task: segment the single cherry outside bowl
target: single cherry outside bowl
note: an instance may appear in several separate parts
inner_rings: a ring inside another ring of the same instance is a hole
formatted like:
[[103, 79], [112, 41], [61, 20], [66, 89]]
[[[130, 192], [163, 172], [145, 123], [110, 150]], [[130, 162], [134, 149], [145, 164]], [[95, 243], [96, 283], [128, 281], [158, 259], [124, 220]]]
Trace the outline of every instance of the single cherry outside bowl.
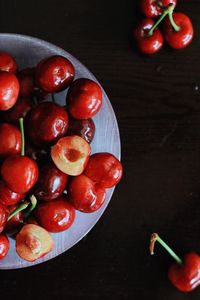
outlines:
[[[16, 34], [8, 34], [0, 34], [0, 51], [5, 51], [11, 53], [16, 59], [20, 69], [26, 68], [34, 66], [42, 59], [52, 55], [62, 55], [69, 59], [73, 64], [75, 68], [75, 79], [82, 77], [92, 79], [100, 84], [94, 76], [83, 64], [70, 54], [64, 50], [54, 45], [42, 40], [33, 37]], [[73, 246], [87, 234], [97, 222], [106, 208], [112, 196], [114, 188], [108, 190], [106, 200], [103, 206], [96, 212], [89, 214], [78, 212], [74, 223], [70, 229], [64, 232], [56, 234], [52, 234], [55, 244], [54, 250], [44, 257], [32, 263], [27, 262], [21, 259], [17, 254], [15, 248], [15, 242], [12, 238], [10, 241], [11, 245], [10, 250], [6, 258], [0, 262], [0, 269], [11, 269], [22, 268], [35, 265], [51, 259], [64, 252]], [[111, 104], [105, 92], [103, 90], [103, 104], [99, 113], [93, 118], [96, 128], [95, 136], [93, 142], [91, 143], [92, 153], [101, 152], [110, 152], [120, 159], [121, 152], [119, 131], [117, 121]], [[67, 90], [55, 95], [56, 102], [64, 106]]]

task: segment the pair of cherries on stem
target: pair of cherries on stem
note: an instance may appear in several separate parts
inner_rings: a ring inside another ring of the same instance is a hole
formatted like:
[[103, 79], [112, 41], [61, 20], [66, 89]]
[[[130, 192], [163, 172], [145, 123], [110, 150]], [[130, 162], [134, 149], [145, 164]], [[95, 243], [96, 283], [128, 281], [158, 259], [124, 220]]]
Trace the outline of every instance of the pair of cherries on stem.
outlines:
[[153, 233], [151, 236], [150, 243], [150, 252], [152, 256], [154, 254], [154, 250], [155, 242], [158, 242], [172, 257], [175, 261], [175, 263], [171, 265], [168, 271], [168, 277], [171, 283], [180, 291], [184, 292], [188, 292], [194, 290], [199, 284], [200, 286], [200, 256], [197, 254], [193, 252], [186, 254], [182, 259], [178, 256], [176, 254], [160, 237], [157, 233]]
[[[190, 44], [193, 38], [194, 33], [193, 26], [189, 17], [182, 13], [174, 13], [174, 4], [170, 3], [168, 7], [164, 9], [163, 13], [155, 24], [153, 20], [148, 18], [143, 20], [135, 30], [133, 34], [136, 41], [138, 49], [141, 53], [146, 54], [153, 54], [157, 52], [162, 48], [164, 41], [163, 36], [161, 32], [158, 28], [158, 26], [164, 19], [163, 30], [164, 35], [165, 39], [169, 46], [175, 49], [180, 49], [185, 47]], [[168, 16], [168, 18], [164, 17]]]

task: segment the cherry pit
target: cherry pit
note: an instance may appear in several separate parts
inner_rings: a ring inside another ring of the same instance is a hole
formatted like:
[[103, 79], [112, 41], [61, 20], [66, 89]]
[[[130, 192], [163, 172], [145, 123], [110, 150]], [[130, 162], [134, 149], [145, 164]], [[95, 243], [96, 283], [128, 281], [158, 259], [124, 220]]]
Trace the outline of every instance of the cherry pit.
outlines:
[[[76, 210], [82, 213], [92, 213], [101, 208], [105, 201], [107, 190], [118, 184], [122, 177], [122, 163], [111, 153], [104, 152], [92, 154], [92, 142], [96, 132], [95, 125], [93, 118], [101, 109], [103, 100], [103, 93], [99, 84], [88, 78], [75, 78], [76, 71], [71, 61], [63, 56], [55, 55], [45, 58], [35, 66], [20, 70], [14, 57], [10, 54], [2, 51], [0, 55], [0, 137], [3, 142], [0, 146], [0, 259], [4, 259], [9, 251], [10, 245], [8, 236], [12, 236], [15, 240], [16, 252], [24, 260], [32, 262], [44, 256], [54, 248], [54, 242], [50, 233], [58, 233], [70, 229], [76, 219]], [[65, 106], [58, 105], [55, 100], [54, 93], [58, 93], [66, 90]]]

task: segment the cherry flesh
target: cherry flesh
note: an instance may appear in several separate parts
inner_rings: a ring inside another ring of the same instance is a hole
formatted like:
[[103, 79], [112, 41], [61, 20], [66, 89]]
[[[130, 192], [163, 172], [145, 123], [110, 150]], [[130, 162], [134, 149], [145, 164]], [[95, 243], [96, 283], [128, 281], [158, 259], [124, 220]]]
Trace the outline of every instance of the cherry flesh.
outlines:
[[106, 195], [106, 191], [102, 188], [95, 184], [91, 179], [84, 175], [80, 175], [75, 177], [71, 179], [68, 190], [68, 194], [69, 200], [77, 210], [87, 213], [91, 213], [99, 209], [103, 204], [105, 200]]
[[35, 211], [36, 220], [37, 220], [40, 225], [48, 231], [51, 232], [60, 232], [68, 229], [73, 224], [75, 217], [75, 210], [73, 206], [68, 202], [65, 196], [64, 196], [52, 201], [39, 204]]
[[4, 52], [0, 52], [0, 71], [4, 71], [15, 74], [17, 71], [17, 65], [16, 61], [13, 56], [12, 56], [8, 53]]
[[38, 65], [36, 69], [36, 81], [39, 87], [43, 90], [49, 93], [54, 93], [59, 92], [65, 89], [70, 85], [74, 78], [75, 72], [75, 70], [71, 62], [66, 58], [62, 56], [56, 55], [55, 55], [41, 61]]
[[70, 116], [69, 121], [69, 126], [68, 130], [67, 135], [71, 136], [73, 135], [77, 135], [81, 137], [87, 141], [89, 143], [91, 143], [94, 137], [95, 133], [95, 125], [92, 119], [91, 118], [83, 120], [74, 119], [74, 118]]
[[34, 193], [37, 198], [41, 200], [48, 201], [55, 199], [61, 196], [63, 193], [66, 187], [68, 179], [68, 175], [65, 174], [58, 169], [57, 168], [53, 163], [48, 162], [48, 163], [42, 165], [39, 170], [39, 176], [38, 180]]
[[8, 206], [16, 204], [20, 202], [24, 197], [24, 196], [25, 195], [16, 193], [9, 189], [9, 188], [1, 179], [0, 182], [0, 203], [1, 203], [6, 206]]
[[40, 146], [52, 144], [56, 142], [60, 138], [66, 134], [68, 127], [68, 115], [64, 108], [55, 103], [49, 102], [42, 102], [34, 108], [29, 112], [26, 119], [26, 123], [27, 133], [30, 140], [33, 145]]
[[18, 154], [21, 152], [21, 134], [18, 128], [13, 125], [6, 123], [2, 123], [4, 124], [0, 124], [0, 141], [2, 141], [0, 144], [0, 158], [3, 159], [11, 155]]
[[175, 8], [177, 1], [177, 0], [141, 0], [140, 3], [141, 10], [144, 15], [149, 18], [152, 18], [160, 16], [165, 8], [170, 4], [173, 4]]
[[99, 85], [95, 82], [89, 79], [82, 78], [78, 78], [80, 79], [75, 80], [70, 87], [67, 97], [67, 104], [69, 104], [69, 111], [72, 116], [77, 119], [87, 119], [92, 117], [97, 114], [97, 113], [100, 109], [102, 105], [102, 91]]
[[0, 260], [4, 259], [8, 252], [10, 247], [10, 244], [8, 239], [6, 235], [4, 234], [0, 234]]
[[103, 188], [110, 188], [114, 186], [121, 180], [123, 171], [121, 162], [113, 155], [110, 153], [96, 153], [91, 156], [84, 172], [86, 176], [87, 176], [96, 183]]
[[15, 102], [16, 103], [19, 93], [19, 89], [20, 89], [18, 80], [16, 76], [14, 74], [2, 71], [1, 73], [0, 71], [0, 110], [7, 110], [14, 106]]

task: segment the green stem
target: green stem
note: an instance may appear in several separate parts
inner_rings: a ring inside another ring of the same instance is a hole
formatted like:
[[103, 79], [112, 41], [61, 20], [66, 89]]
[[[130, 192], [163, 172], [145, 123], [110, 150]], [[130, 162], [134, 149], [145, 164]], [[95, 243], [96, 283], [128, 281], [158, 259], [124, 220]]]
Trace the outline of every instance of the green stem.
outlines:
[[166, 251], [171, 255], [178, 264], [182, 264], [182, 261], [170, 247], [161, 239], [157, 233], [153, 233], [151, 236], [150, 243], [150, 254], [153, 255], [154, 253], [154, 249], [155, 243], [156, 241], [161, 244]]
[[21, 134], [22, 146], [21, 152], [21, 156], [25, 156], [25, 144], [24, 129], [23, 118], [20, 118], [19, 121]]
[[169, 19], [172, 26], [176, 32], [180, 31], [181, 27], [176, 24], [173, 18], [173, 11], [170, 11], [169, 14]]
[[29, 203], [30, 202], [25, 202], [18, 206], [10, 215], [9, 214], [8, 221], [12, 218], [18, 213], [24, 210], [28, 207]]
[[30, 206], [24, 214], [24, 217], [27, 218], [28, 218], [31, 213], [35, 208], [37, 204], [37, 200], [35, 196], [33, 195], [31, 195], [30, 198], [31, 204], [30, 202], [31, 205]]
[[154, 31], [166, 16], [172, 14], [174, 9], [174, 5], [173, 4], [169, 4], [169, 6], [164, 10], [162, 15], [161, 16], [157, 21], [152, 27], [149, 31], [148, 34], [150, 36], [152, 36]]

